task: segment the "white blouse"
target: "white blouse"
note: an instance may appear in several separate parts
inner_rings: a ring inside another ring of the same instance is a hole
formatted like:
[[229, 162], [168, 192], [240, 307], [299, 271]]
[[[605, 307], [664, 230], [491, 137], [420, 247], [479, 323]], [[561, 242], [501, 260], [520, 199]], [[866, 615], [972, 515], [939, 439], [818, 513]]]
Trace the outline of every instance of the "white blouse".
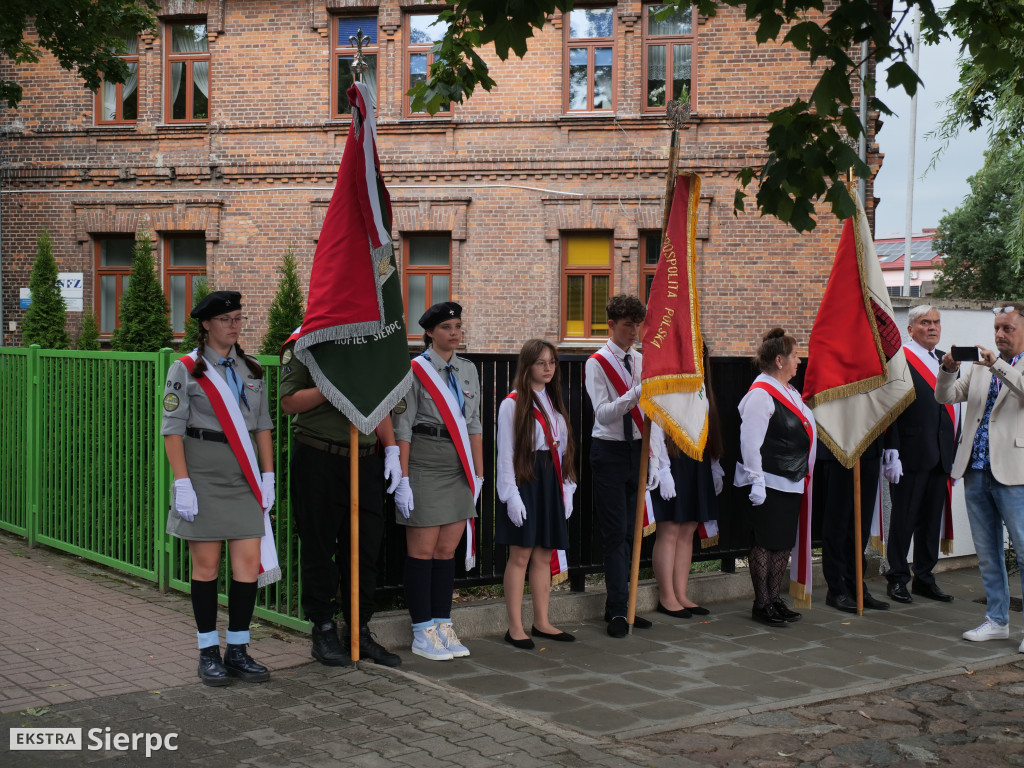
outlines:
[[[803, 493], [805, 478], [795, 481], [763, 471], [761, 450], [769, 423], [775, 409], [775, 398], [764, 389], [750, 389], [740, 402], [738, 408], [742, 419], [740, 435], [741, 460], [737, 463], [734, 476], [734, 485], [739, 487], [751, 485], [762, 479], [766, 487], [785, 492]], [[789, 384], [783, 385], [775, 378], [762, 373], [754, 381], [766, 383], [799, 408], [812, 426], [809, 466], [813, 467], [816, 454], [816, 429], [812, 411], [804, 404], [799, 392]]]
[[[496, 481], [498, 496], [506, 504], [518, 491], [513, 465], [514, 445], [514, 416], [516, 401], [509, 397], [504, 399], [499, 408], [497, 424], [497, 476]], [[552, 439], [558, 442], [557, 449], [560, 461], [564, 455], [567, 442], [568, 428], [563, 417], [553, 412], [553, 407], [545, 391], [533, 392], [533, 402], [546, 413], [552, 432]], [[548, 444], [541, 425], [534, 417], [534, 450], [548, 450]], [[570, 493], [575, 490], [576, 484], [564, 480], [563, 485]]]

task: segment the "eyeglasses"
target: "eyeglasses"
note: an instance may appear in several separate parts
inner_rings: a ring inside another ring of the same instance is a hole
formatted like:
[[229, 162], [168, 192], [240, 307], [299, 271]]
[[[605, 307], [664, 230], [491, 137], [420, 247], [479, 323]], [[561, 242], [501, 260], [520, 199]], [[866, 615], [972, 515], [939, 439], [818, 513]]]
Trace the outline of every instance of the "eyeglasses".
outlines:
[[248, 318], [244, 316], [231, 317], [227, 316], [219, 316], [212, 319], [218, 322], [222, 326], [229, 327], [243, 324]]
[[992, 308], [993, 314], [997, 316], [1004, 313], [1017, 312], [1017, 307], [1012, 305], [1007, 306], [999, 306]]

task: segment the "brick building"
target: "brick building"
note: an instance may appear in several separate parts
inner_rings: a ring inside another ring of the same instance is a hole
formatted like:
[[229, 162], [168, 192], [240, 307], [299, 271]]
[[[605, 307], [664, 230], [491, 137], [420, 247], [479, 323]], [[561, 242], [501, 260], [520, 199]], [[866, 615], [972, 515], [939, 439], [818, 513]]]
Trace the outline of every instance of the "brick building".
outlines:
[[760, 160], [767, 112], [811, 90], [815, 73], [793, 49], [755, 43], [752, 26], [733, 8], [708, 19], [686, 11], [666, 20], [650, 19], [651, 4], [630, 0], [592, 4], [552, 18], [523, 59], [503, 62], [484, 50], [498, 87], [431, 116], [412, 113], [404, 92], [429, 64], [435, 6], [414, 0], [165, 0], [157, 35], [127, 42], [135, 78], [93, 94], [49, 57], [30, 67], [0, 66], [25, 86], [19, 110], [0, 113], [0, 255], [5, 344], [20, 342], [19, 289], [27, 286], [38, 231], [49, 228], [61, 272], [83, 273], [85, 298], [106, 333], [113, 329], [134, 233], [144, 226], [155, 235], [157, 264], [180, 331], [195, 275], [207, 274], [216, 288], [242, 290], [250, 319], [247, 346], [254, 348], [271, 302], [281, 256], [293, 247], [306, 278], [348, 130], [345, 96], [355, 28], [368, 35], [377, 95], [379, 152], [394, 206], [394, 224], [407, 306], [414, 322], [424, 304], [450, 297], [464, 303], [469, 352], [510, 352], [531, 335], [560, 340], [568, 348], [592, 348], [604, 334], [603, 303], [609, 293], [642, 291], [658, 252], [669, 138], [664, 102], [688, 90], [694, 115], [680, 135], [680, 167], [703, 175], [698, 235], [699, 277], [705, 333], [715, 355], [746, 355], [766, 327], [779, 322], [806, 341], [841, 230], [825, 212], [815, 232], [803, 236], [754, 212], [733, 216], [736, 170]]

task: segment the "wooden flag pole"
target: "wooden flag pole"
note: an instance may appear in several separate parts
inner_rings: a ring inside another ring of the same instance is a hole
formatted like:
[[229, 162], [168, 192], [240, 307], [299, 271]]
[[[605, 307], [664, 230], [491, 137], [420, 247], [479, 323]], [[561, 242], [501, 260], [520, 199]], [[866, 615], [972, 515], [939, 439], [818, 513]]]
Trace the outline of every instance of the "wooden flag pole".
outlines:
[[859, 456], [853, 468], [854, 500], [854, 516], [853, 520], [855, 549], [855, 568], [857, 615], [863, 615], [863, 559], [864, 545], [862, 540], [861, 513], [861, 464]]
[[636, 610], [640, 553], [643, 537], [645, 502], [649, 456], [651, 424], [650, 419], [645, 416], [643, 422], [641, 456], [639, 471], [640, 475], [637, 488], [637, 503], [636, 503], [628, 602], [627, 621], [632, 633]]
[[350, 444], [349, 448], [350, 458], [350, 606], [348, 619], [350, 639], [350, 656], [355, 666], [359, 660], [359, 569], [359, 452], [358, 441], [359, 433], [354, 425], [350, 424]]

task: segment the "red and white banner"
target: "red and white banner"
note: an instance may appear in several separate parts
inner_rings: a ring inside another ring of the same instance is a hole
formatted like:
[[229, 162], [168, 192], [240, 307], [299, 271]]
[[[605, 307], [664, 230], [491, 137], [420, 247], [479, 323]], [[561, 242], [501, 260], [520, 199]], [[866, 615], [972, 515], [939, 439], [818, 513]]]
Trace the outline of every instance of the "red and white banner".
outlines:
[[708, 404], [704, 389], [703, 348], [699, 319], [699, 303], [696, 281], [696, 230], [701, 181], [696, 174], [683, 173], [677, 176], [658, 263], [651, 287], [644, 327], [641, 407], [644, 413], [655, 423], [689, 456], [698, 461], [702, 461], [708, 426]]
[[811, 332], [802, 397], [813, 410], [820, 438], [846, 468], [851, 468], [864, 451], [914, 399], [914, 390], [888, 293], [882, 275], [866, 215], [858, 197], [856, 215], [845, 222], [830, 277]]
[[[471, 494], [475, 493], [475, 470], [466, 422], [460, 406], [446, 383], [441, 379], [432, 363], [421, 356], [412, 359], [412, 371], [431, 396], [453, 441], [467, 480]], [[467, 545], [465, 561], [465, 570], [471, 570], [476, 564], [475, 519], [469, 518], [467, 522]]]
[[[208, 372], [197, 380], [209, 400], [234, 455], [258, 503], [262, 508], [262, 496], [259, 467], [252, 443], [236, 398], [225, 380], [214, 372], [214, 364], [205, 357]], [[261, 538], [261, 554], [257, 586], [265, 586], [282, 579], [269, 513], [263, 513], [264, 534]], [[197, 352], [179, 358], [191, 375], [198, 357]]]

